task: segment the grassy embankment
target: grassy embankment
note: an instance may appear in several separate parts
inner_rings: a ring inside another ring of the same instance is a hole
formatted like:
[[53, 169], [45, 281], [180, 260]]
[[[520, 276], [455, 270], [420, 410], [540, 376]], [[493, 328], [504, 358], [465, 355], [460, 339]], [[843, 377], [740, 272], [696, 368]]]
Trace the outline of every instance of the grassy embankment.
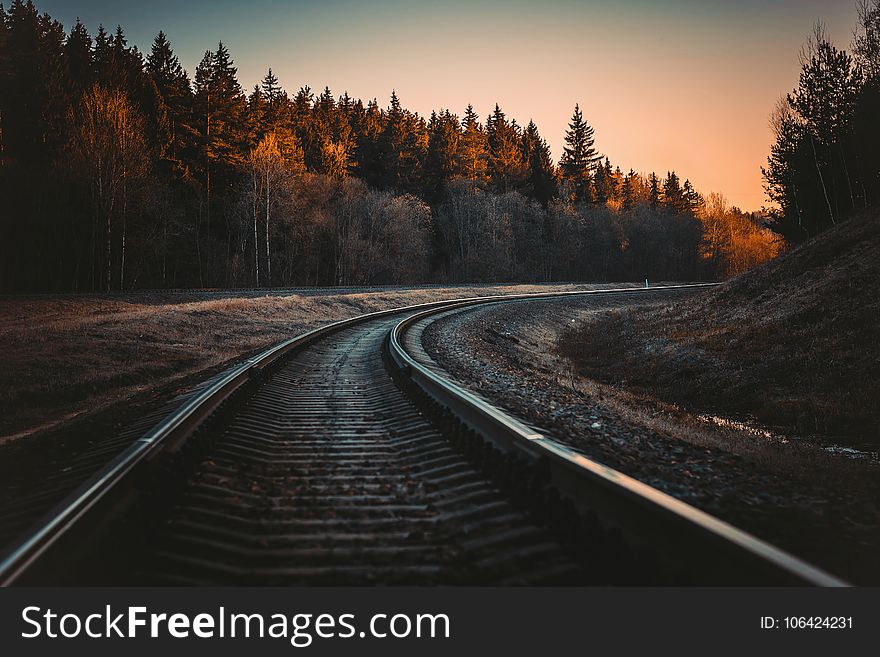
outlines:
[[580, 374], [608, 383], [646, 392], [689, 409], [733, 417], [750, 417], [794, 435], [817, 435], [875, 451], [880, 443], [880, 215], [876, 212], [849, 221], [791, 251], [703, 295], [672, 304], [605, 312], [562, 335], [558, 348]]

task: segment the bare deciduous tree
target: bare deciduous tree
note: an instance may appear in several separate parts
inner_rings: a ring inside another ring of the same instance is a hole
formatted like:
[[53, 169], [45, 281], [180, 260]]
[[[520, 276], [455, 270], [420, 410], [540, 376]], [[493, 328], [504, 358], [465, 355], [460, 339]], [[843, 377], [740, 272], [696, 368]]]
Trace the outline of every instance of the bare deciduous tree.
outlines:
[[251, 184], [249, 189], [253, 211], [255, 273], [256, 285], [260, 286], [258, 232], [258, 221], [259, 207], [262, 202], [264, 213], [266, 269], [266, 284], [271, 286], [271, 243], [270, 238], [271, 210], [275, 199], [284, 189], [285, 183], [289, 181], [291, 170], [287, 165], [279, 147], [278, 139], [274, 133], [268, 133], [250, 153], [247, 161], [248, 171]]
[[[122, 91], [110, 91], [96, 84], [84, 93], [78, 105], [70, 113], [70, 132], [67, 151], [75, 165], [74, 170], [88, 181], [94, 218], [93, 231], [93, 244], [99, 241], [98, 235], [103, 228], [103, 287], [108, 291], [114, 287], [113, 267], [114, 221], [118, 214], [120, 218], [118, 288], [124, 286], [126, 225], [129, 211], [129, 198], [133, 185], [143, 178], [150, 165], [143, 135], [144, 120]], [[97, 281], [93, 272], [93, 285]]]

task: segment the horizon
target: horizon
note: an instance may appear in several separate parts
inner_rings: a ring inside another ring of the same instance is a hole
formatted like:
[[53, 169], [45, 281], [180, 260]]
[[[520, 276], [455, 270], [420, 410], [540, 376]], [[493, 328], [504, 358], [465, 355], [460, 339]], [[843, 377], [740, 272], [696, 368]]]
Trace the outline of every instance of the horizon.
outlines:
[[[512, 3], [488, 2], [476, 7], [454, 0], [440, 8], [420, 6], [399, 12], [400, 0], [388, 0], [369, 6], [344, 0], [331, 0], [318, 6], [305, 2], [214, 2], [211, 15], [204, 12], [206, 2], [196, 1], [185, 6], [161, 0], [146, 7], [100, 0], [73, 3], [45, 0], [34, 3], [64, 25], [66, 33], [79, 17], [93, 37], [100, 23], [109, 31], [121, 24], [129, 43], [147, 54], [157, 32], [164, 30], [190, 77], [205, 50], [213, 50], [220, 40], [230, 49], [245, 94], [271, 69], [291, 96], [306, 84], [318, 93], [327, 85], [336, 97], [345, 92], [366, 102], [374, 98], [385, 108], [393, 89], [406, 107], [427, 118], [433, 110], [448, 109], [460, 117], [470, 102], [484, 122], [496, 103], [522, 126], [534, 119], [558, 163], [565, 133], [576, 102], [596, 132], [596, 148], [624, 171], [664, 174], [672, 169], [704, 193], [720, 192], [741, 209], [753, 212], [768, 204], [760, 175], [773, 140], [767, 120], [775, 100], [795, 86], [799, 74], [798, 52], [816, 19], [825, 22], [830, 39], [846, 50], [856, 18], [853, 0], [728, 4], [679, 0], [658, 8], [644, 1], [577, 3], [553, 0], [536, 9], [518, 0]], [[397, 36], [365, 48], [359, 40], [346, 37], [356, 31]], [[542, 46], [538, 53], [521, 45], [536, 37]], [[587, 25], [589, 39], [575, 41]], [[599, 62], [599, 66], [583, 66], [582, 61]], [[488, 37], [491, 47], [478, 45]]]

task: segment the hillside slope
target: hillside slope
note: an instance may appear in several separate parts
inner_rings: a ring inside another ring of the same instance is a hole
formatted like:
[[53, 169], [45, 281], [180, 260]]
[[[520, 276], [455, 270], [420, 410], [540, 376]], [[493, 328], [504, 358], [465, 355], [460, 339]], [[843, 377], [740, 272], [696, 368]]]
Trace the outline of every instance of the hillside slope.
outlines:
[[701, 296], [670, 305], [611, 312], [567, 332], [559, 341], [559, 352], [572, 359], [577, 370], [593, 378], [642, 389], [691, 409], [738, 417], [752, 416], [761, 422], [800, 435], [845, 436], [849, 444], [876, 449], [880, 442], [880, 212], [875, 211], [842, 223], [821, 236]]

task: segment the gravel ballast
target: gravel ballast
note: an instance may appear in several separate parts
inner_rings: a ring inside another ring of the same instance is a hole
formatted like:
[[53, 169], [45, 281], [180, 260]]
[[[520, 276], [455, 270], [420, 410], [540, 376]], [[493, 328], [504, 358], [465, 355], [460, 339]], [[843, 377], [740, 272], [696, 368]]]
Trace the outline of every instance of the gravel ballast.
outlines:
[[651, 303], [669, 305], [699, 294], [692, 291], [658, 291], [643, 295], [605, 295], [575, 299], [511, 303], [481, 307], [447, 314], [426, 326], [420, 340], [428, 357], [456, 380], [530, 425], [590, 457], [759, 536], [858, 584], [878, 583], [880, 574], [876, 556], [880, 541], [880, 490], [877, 463], [853, 460], [806, 446], [770, 441], [751, 432], [710, 424], [679, 408], [647, 396], [575, 375], [569, 363], [555, 351], [556, 338], [570, 325], [584, 321], [591, 313]]

